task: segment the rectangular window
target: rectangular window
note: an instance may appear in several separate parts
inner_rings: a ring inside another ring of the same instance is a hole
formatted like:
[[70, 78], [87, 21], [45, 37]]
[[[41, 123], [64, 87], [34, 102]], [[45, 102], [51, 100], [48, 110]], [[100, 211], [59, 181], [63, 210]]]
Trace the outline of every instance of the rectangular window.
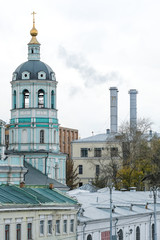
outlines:
[[111, 157], [118, 157], [118, 148], [114, 147], [112, 147], [111, 150]]
[[52, 220], [48, 220], [48, 234], [52, 234]]
[[60, 220], [56, 220], [56, 234], [60, 234]]
[[81, 148], [81, 157], [88, 157], [88, 148]]
[[44, 220], [40, 220], [40, 235], [44, 235]]
[[16, 227], [16, 240], [21, 240], [21, 224], [17, 224]]
[[63, 220], [63, 233], [67, 233], [67, 220]]
[[94, 157], [101, 157], [102, 150], [100, 149], [102, 148], [94, 148]]
[[96, 165], [96, 176], [98, 176], [100, 172], [100, 166], [98, 165]]
[[79, 165], [79, 174], [83, 174], [83, 165]]
[[74, 219], [71, 219], [70, 222], [70, 232], [74, 232]]
[[83, 186], [83, 182], [79, 182], [79, 187]]
[[28, 240], [32, 239], [32, 223], [28, 223], [27, 226], [27, 238]]
[[5, 227], [5, 240], [10, 240], [10, 225], [6, 224]]

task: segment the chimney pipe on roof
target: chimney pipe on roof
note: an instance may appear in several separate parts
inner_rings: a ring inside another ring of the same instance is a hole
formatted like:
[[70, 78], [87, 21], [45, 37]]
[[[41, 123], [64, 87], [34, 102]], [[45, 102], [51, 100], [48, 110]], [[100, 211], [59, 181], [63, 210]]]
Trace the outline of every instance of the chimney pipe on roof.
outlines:
[[138, 91], [136, 89], [132, 89], [129, 91], [130, 97], [130, 127], [131, 129], [135, 129], [136, 131], [137, 125], [137, 95]]
[[54, 184], [53, 183], [49, 183], [49, 189], [53, 189], [54, 188]]
[[25, 186], [25, 182], [20, 182], [20, 188], [24, 188]]
[[110, 90], [110, 127], [111, 133], [117, 133], [118, 117], [118, 113], [117, 115], [118, 109], [118, 89], [116, 87], [112, 87], [108, 90]]

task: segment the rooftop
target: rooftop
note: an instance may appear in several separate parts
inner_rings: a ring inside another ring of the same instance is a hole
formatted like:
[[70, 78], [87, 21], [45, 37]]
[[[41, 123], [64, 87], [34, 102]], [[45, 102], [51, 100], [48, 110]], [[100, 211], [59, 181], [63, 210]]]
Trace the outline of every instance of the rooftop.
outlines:
[[[114, 219], [117, 218], [121, 218], [128, 217], [129, 215], [134, 217], [135, 216], [145, 214], [149, 214], [153, 213], [154, 209], [153, 200], [153, 196], [151, 199], [149, 196], [150, 192], [136, 191], [135, 192], [129, 191], [114, 191], [112, 192], [113, 208], [113, 213], [112, 215]], [[110, 192], [108, 188], [103, 188], [105, 189], [100, 189], [96, 192], [90, 192], [85, 190], [77, 189], [70, 191], [67, 193], [68, 195], [76, 198], [81, 205], [82, 203], [83, 214], [80, 219], [80, 221], [85, 221], [105, 219], [109, 219], [110, 217]], [[160, 198], [157, 197], [157, 212], [160, 212]]]
[[25, 187], [21, 188], [17, 186], [13, 185], [0, 185], [0, 209], [4, 206], [15, 205], [46, 205], [50, 204], [55, 205], [59, 204], [62, 205], [70, 205], [77, 204], [77, 201], [59, 191], [54, 189], [50, 189], [46, 187], [38, 187], [40, 186], [32, 187]]
[[61, 183], [54, 179], [50, 178], [48, 178], [48, 176], [42, 173], [42, 172], [35, 168], [30, 164], [25, 161], [24, 165], [28, 170], [28, 171], [25, 175], [25, 184], [28, 185], [41, 185], [45, 186], [51, 184], [49, 183], [53, 183], [54, 187], [55, 188], [57, 189], [66, 191], [70, 189], [69, 188], [68, 186]]

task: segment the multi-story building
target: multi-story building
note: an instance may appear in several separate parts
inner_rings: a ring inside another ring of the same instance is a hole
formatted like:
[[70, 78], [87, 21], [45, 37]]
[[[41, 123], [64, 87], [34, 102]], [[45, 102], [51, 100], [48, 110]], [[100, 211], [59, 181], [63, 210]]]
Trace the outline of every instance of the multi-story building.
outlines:
[[61, 127], [59, 127], [59, 136], [60, 150], [61, 152], [67, 154], [67, 156], [70, 160], [71, 158], [71, 142], [78, 139], [78, 130], [76, 129]]
[[0, 222], [1, 228], [0, 235], [0, 239], [11, 240], [29, 240], [33, 239], [40, 240], [52, 239], [59, 240], [65, 239], [76, 240], [77, 215], [78, 207], [77, 201], [59, 192], [52, 188], [52, 186], [44, 188], [41, 188], [37, 186], [35, 188], [31, 187], [31, 188], [21, 185], [20, 187], [8, 185], [0, 185], [0, 211], [1, 215]]
[[100, 176], [102, 173], [105, 166], [109, 165], [112, 159], [118, 165], [120, 165], [122, 161], [121, 162], [122, 156], [122, 146], [120, 141], [119, 140], [119, 135], [117, 134], [111, 134], [109, 131], [105, 134], [100, 134], [86, 138], [73, 141], [71, 144], [72, 148], [72, 159], [74, 162], [74, 169], [77, 169], [78, 175], [78, 176], [80, 180], [79, 186], [80, 186], [89, 182], [95, 180], [96, 176]]

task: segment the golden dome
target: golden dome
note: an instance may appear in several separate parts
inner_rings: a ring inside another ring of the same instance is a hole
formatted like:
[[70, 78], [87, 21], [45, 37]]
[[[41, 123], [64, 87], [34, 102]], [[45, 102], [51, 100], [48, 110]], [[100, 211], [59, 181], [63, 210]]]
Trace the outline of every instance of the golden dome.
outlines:
[[30, 35], [33, 36], [37, 36], [38, 34], [38, 32], [36, 28], [34, 27], [33, 27], [30, 32]]

